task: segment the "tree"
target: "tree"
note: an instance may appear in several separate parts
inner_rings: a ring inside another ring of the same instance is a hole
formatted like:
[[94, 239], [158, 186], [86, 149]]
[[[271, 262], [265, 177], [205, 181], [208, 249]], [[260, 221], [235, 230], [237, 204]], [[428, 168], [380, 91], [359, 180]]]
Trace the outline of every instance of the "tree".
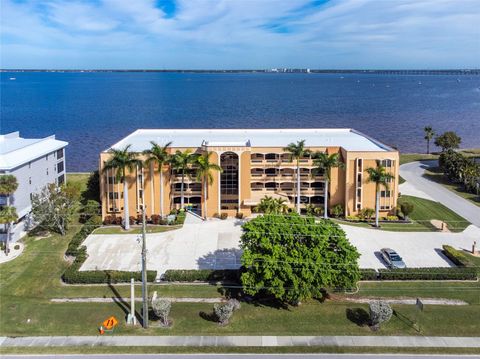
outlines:
[[285, 200], [281, 198], [274, 198], [270, 196], [265, 196], [256, 207], [256, 211], [259, 212], [267, 214], [284, 214], [288, 212], [288, 207]]
[[370, 324], [373, 330], [378, 330], [381, 324], [389, 321], [393, 313], [391, 306], [387, 302], [383, 301], [374, 301], [369, 303], [370, 319]]
[[410, 219], [408, 217], [414, 210], [414, 204], [410, 202], [402, 202], [400, 205], [401, 211], [404, 216], [404, 219], [406, 220]]
[[117, 181], [123, 182], [124, 211], [124, 227], [127, 231], [130, 227], [129, 214], [128, 191], [128, 187], [126, 175], [127, 168], [131, 173], [134, 169], [142, 166], [142, 162], [138, 159], [136, 153], [130, 151], [131, 145], [127, 145], [121, 149], [110, 149], [109, 154], [110, 152], [111, 156], [104, 164], [103, 173], [105, 173], [109, 170], [115, 170], [116, 176]]
[[360, 217], [362, 217], [368, 221], [372, 219], [372, 218], [375, 214], [375, 210], [371, 208], [363, 208], [360, 212]]
[[85, 223], [86, 221], [94, 216], [96, 216], [100, 215], [100, 207], [101, 209], [100, 203], [94, 200], [87, 200], [87, 201], [83, 206], [81, 212], [82, 212], [80, 217], [82, 223]]
[[238, 300], [234, 299], [230, 299], [225, 303], [218, 303], [214, 304], [214, 314], [216, 318], [220, 325], [227, 325], [234, 312], [235, 311], [239, 309], [240, 309], [240, 304]]
[[67, 186], [63, 186], [59, 187], [54, 184], [49, 184], [42, 189], [40, 193], [33, 194], [32, 199], [32, 212], [34, 221], [38, 223], [40, 228], [42, 228], [65, 235], [69, 225], [71, 222], [76, 211], [78, 200], [67, 190]]
[[435, 133], [432, 127], [431, 126], [427, 126], [425, 127], [424, 128], [424, 138], [427, 142], [427, 154], [431, 153], [430, 152], [430, 142], [433, 137], [434, 137]]
[[0, 224], [6, 225], [7, 229], [7, 235], [5, 243], [5, 253], [8, 257], [9, 251], [9, 245], [11, 234], [11, 229], [12, 223], [18, 220], [18, 215], [17, 215], [15, 207], [11, 206], [4, 206], [0, 208]]
[[143, 153], [146, 157], [145, 163], [149, 165], [152, 171], [152, 179], [153, 177], [153, 165], [157, 165], [160, 179], [159, 185], [160, 195], [160, 209], [159, 213], [162, 218], [164, 215], [163, 210], [164, 196], [163, 189], [164, 185], [163, 176], [163, 170], [164, 166], [170, 164], [171, 158], [169, 152], [169, 148], [173, 142], [169, 142], [162, 146], [152, 140], [151, 143], [152, 147], [149, 149], [144, 151]]
[[203, 186], [203, 203], [204, 207], [203, 212], [203, 216], [207, 219], [207, 207], [208, 189], [208, 185], [212, 184], [214, 180], [213, 178], [212, 171], [217, 171], [221, 172], [222, 168], [218, 165], [210, 162], [210, 157], [213, 152], [205, 152], [200, 156], [198, 156], [195, 163], [196, 171], [196, 177], [197, 181], [202, 182]]
[[296, 205], [297, 213], [300, 214], [300, 197], [301, 193], [300, 186], [300, 166], [299, 162], [301, 158], [305, 157], [310, 155], [311, 151], [305, 148], [305, 140], [301, 140], [296, 143], [291, 143], [283, 150], [290, 153], [292, 158], [296, 161]]
[[0, 195], [6, 197], [6, 206], [1, 210], [1, 214], [0, 223], [7, 226], [7, 235], [5, 243], [5, 252], [7, 256], [9, 252], [9, 245], [11, 234], [11, 224], [18, 219], [15, 208], [10, 206], [10, 200], [12, 195], [18, 188], [18, 181], [14, 175], [0, 175]]
[[312, 171], [314, 175], [319, 173], [323, 175], [325, 179], [324, 198], [324, 218], [327, 219], [328, 217], [328, 209], [327, 211], [328, 202], [329, 182], [331, 179], [331, 168], [345, 168], [345, 164], [341, 161], [339, 153], [334, 153], [329, 155], [325, 152], [317, 152], [312, 155], [314, 159], [313, 163], [315, 167]]
[[379, 218], [380, 196], [380, 189], [382, 185], [388, 192], [389, 188], [389, 183], [394, 177], [393, 175], [387, 172], [385, 167], [380, 164], [380, 161], [377, 161], [377, 168], [367, 168], [366, 172], [367, 172], [369, 176], [368, 181], [375, 183], [376, 189], [376, 193], [375, 216], [375, 226], [379, 228]]
[[302, 300], [310, 298], [322, 298], [323, 288], [353, 288], [359, 279], [358, 254], [356, 248], [349, 243], [343, 230], [336, 224], [330, 221], [323, 221], [316, 223], [314, 217], [302, 217], [295, 213], [282, 216], [272, 215], [260, 216], [243, 224], [243, 234], [241, 238], [241, 248], [243, 249], [242, 264], [246, 271], [240, 276], [245, 293], [252, 295], [263, 293], [271, 295], [283, 302], [296, 304]]
[[442, 151], [443, 152], [444, 152], [450, 149], [457, 149], [461, 143], [461, 139], [455, 132], [451, 131], [448, 131], [440, 135], [435, 138], [435, 142], [434, 142], [436, 146], [441, 147]]
[[152, 308], [155, 314], [159, 319], [160, 320], [160, 324], [164, 327], [168, 327], [171, 325], [171, 321], [169, 320], [169, 316], [171, 308], [171, 302], [169, 299], [163, 298], [152, 298]]
[[183, 152], [178, 150], [174, 154], [171, 159], [171, 164], [172, 168], [176, 170], [181, 172], [181, 209], [185, 208], [184, 207], [184, 187], [185, 175], [191, 176], [186, 172], [196, 160], [197, 154], [192, 153], [192, 151], [187, 149], [187, 150]]

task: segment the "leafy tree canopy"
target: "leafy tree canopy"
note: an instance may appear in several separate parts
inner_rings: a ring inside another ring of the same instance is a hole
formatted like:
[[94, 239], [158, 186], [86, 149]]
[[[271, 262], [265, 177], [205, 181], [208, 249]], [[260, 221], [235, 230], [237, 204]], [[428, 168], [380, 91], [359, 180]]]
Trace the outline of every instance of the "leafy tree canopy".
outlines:
[[322, 290], [326, 288], [353, 288], [359, 279], [359, 268], [357, 262], [359, 255], [355, 247], [349, 243], [343, 230], [336, 224], [326, 219], [317, 224], [313, 217], [304, 218], [297, 214], [281, 215], [267, 214], [256, 218], [244, 224], [241, 245], [243, 250], [242, 263], [246, 270], [241, 277], [244, 290], [247, 294], [254, 295], [261, 292], [273, 295], [282, 302], [293, 303], [306, 299], [322, 297]]
[[461, 143], [461, 139], [455, 132], [451, 131], [448, 131], [440, 135], [435, 138], [435, 145], [442, 148], [442, 152], [450, 149], [454, 149], [458, 148]]

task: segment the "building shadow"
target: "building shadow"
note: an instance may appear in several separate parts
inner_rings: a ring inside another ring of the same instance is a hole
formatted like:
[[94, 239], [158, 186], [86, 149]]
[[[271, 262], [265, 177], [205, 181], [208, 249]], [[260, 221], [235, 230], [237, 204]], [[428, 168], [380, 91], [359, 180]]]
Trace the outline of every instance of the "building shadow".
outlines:
[[368, 326], [370, 322], [370, 316], [368, 312], [365, 309], [361, 308], [347, 308], [346, 311], [346, 315], [347, 319], [354, 323], [358, 326], [363, 327]]
[[242, 250], [237, 248], [225, 248], [223, 249], [219, 249], [209, 253], [197, 259], [197, 264], [199, 269], [221, 270], [232, 269], [237, 269], [241, 267], [241, 262]]

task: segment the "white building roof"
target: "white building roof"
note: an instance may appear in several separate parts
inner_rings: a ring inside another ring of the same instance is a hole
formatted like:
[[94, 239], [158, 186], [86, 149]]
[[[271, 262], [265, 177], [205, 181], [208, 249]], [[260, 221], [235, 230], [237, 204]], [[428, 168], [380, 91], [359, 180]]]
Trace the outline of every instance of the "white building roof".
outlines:
[[37, 139], [29, 139], [20, 137], [19, 132], [14, 132], [0, 136], [0, 170], [10, 170], [64, 147], [68, 145], [68, 142], [56, 140], [54, 135], [48, 137]]
[[342, 147], [348, 151], [395, 151], [392, 148], [353, 129], [316, 129], [310, 128], [306, 129], [139, 129], [129, 135], [115, 144], [110, 148], [119, 149], [131, 144], [131, 151], [140, 152], [151, 147], [151, 140], [161, 145], [172, 142], [171, 147], [199, 147], [203, 145], [212, 146], [240, 146], [263, 147], [284, 147], [294, 141], [305, 140], [305, 147]]

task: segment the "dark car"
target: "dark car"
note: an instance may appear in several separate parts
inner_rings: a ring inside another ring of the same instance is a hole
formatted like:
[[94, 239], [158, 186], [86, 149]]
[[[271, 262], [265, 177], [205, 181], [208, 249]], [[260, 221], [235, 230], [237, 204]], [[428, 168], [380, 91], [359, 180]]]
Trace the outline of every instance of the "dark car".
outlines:
[[406, 268], [406, 266], [402, 259], [398, 253], [392, 249], [388, 248], [382, 248], [381, 251], [382, 256], [385, 261], [390, 268]]

